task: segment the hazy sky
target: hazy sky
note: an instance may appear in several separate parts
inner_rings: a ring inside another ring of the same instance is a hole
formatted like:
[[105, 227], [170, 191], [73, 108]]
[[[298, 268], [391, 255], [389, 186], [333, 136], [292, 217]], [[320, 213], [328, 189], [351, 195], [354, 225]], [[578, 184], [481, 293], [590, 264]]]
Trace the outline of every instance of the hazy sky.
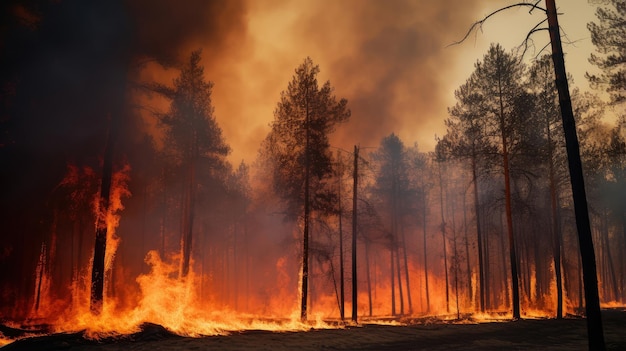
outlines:
[[[244, 159], [251, 163], [256, 156], [260, 143], [267, 133], [280, 92], [285, 90], [297, 66], [309, 55], [320, 67], [320, 84], [329, 79], [338, 98], [346, 97], [352, 113], [351, 120], [337, 129], [332, 141], [335, 146], [350, 150], [352, 145], [377, 146], [382, 137], [395, 132], [408, 144], [418, 143], [422, 150], [432, 150], [434, 137], [445, 133], [444, 121], [447, 116], [447, 108], [454, 103], [453, 91], [468, 78], [476, 61], [482, 58], [491, 43], [499, 42], [508, 50], [521, 44], [529, 29], [546, 17], [538, 10], [529, 15], [528, 8], [513, 9], [492, 18], [463, 44], [447, 47], [451, 42], [461, 39], [473, 22], [498, 8], [516, 2], [479, 0], [435, 1], [417, 0], [412, 1], [342, 0], [305, 1], [297, 0], [250, 0], [218, 13], [208, 8], [205, 18], [200, 10], [191, 9], [212, 33], [187, 35], [179, 47], [182, 56], [187, 56], [192, 49], [203, 48], [206, 78], [215, 82], [213, 97], [216, 118], [233, 150], [230, 159], [235, 164]], [[593, 48], [585, 25], [594, 19], [594, 7], [585, 0], [559, 0], [557, 6], [562, 14], [559, 19], [564, 32], [573, 44], [566, 44], [566, 66], [574, 77], [576, 86], [587, 89], [584, 72], [594, 69], [586, 62]], [[535, 50], [530, 50], [526, 57], [530, 61], [549, 41], [547, 30], [534, 34]], [[172, 71], [163, 72], [151, 66], [144, 74], [144, 78], [170, 81], [177, 73]]]

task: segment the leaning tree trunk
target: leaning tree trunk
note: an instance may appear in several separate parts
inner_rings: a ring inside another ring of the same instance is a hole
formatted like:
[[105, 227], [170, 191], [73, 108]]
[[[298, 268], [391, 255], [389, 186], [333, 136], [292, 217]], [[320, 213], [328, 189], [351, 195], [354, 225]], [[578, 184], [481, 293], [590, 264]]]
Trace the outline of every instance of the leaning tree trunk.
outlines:
[[586, 305], [588, 337], [590, 349], [599, 350], [604, 350], [605, 346], [599, 300], [595, 253], [591, 232], [579, 146], [567, 78], [560, 36], [555, 0], [545, 0], [552, 50], [552, 57], [554, 65], [556, 81], [566, 143], [570, 176], [580, 251], [581, 251], [584, 285]]

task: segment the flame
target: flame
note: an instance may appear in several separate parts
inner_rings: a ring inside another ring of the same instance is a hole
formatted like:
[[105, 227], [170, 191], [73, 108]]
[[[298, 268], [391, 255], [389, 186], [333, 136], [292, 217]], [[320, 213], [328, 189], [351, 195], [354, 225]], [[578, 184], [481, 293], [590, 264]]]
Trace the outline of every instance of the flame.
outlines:
[[[135, 308], [119, 311], [115, 300], [108, 299], [100, 315], [92, 314], [86, 302], [81, 304], [83, 307], [65, 315], [53, 322], [55, 332], [63, 332], [85, 330], [88, 337], [97, 338], [113, 335], [133, 333], [139, 331], [141, 324], [147, 322], [159, 324], [179, 335], [194, 337], [216, 335], [226, 335], [234, 330], [255, 329], [273, 331], [293, 331], [337, 327], [323, 321], [320, 315], [316, 315], [314, 322], [302, 323], [299, 318], [299, 311], [295, 310], [289, 317], [280, 319], [262, 318], [226, 309], [215, 309], [213, 303], [203, 301], [198, 297], [197, 288], [200, 278], [192, 269], [186, 278], [178, 278], [179, 253], [164, 262], [157, 251], [149, 251], [144, 261], [150, 266], [150, 272], [136, 278], [140, 288], [141, 299]], [[85, 301], [88, 294], [84, 294]]]
[[[339, 320], [339, 300], [337, 282], [336, 264], [321, 262], [310, 265], [309, 321], [300, 321], [300, 304], [301, 262], [297, 250], [282, 252], [261, 280], [266, 280], [241, 296], [229, 296], [236, 288], [226, 286], [226, 279], [241, 279], [239, 275], [218, 277], [219, 269], [205, 270], [200, 259], [196, 262], [192, 259], [188, 276], [183, 277], [179, 274], [182, 257], [180, 250], [170, 249], [171, 253], [149, 250], [144, 257], [146, 271], [135, 275], [115, 258], [122, 239], [116, 233], [124, 206], [123, 201], [131, 195], [128, 189], [130, 167], [125, 165], [113, 175], [109, 210], [106, 214], [107, 234], [105, 292], [102, 312], [95, 316], [89, 308], [90, 290], [90, 262], [85, 262], [83, 267], [76, 268], [68, 288], [69, 296], [58, 296], [53, 291], [53, 275], [49, 268], [56, 246], [55, 228], [48, 243], [42, 243], [35, 274], [40, 303], [38, 308], [34, 308], [25, 324], [47, 324], [52, 332], [75, 332], [84, 330], [87, 337], [98, 338], [138, 332], [144, 323], [159, 324], [175, 334], [192, 337], [230, 334], [235, 331], [254, 329], [270, 331], [303, 331], [312, 329], [339, 328], [354, 324], [349, 321], [352, 309], [351, 284], [347, 280], [345, 288], [345, 322]], [[512, 318], [503, 294], [492, 299], [501, 305], [483, 313], [476, 312], [476, 302], [470, 300], [469, 295], [477, 296], [477, 274], [474, 270], [471, 275], [472, 291], [461, 283], [457, 312], [457, 292], [452, 281], [446, 282], [441, 270], [434, 261], [428, 273], [430, 306], [425, 306], [426, 287], [424, 283], [425, 271], [420, 263], [410, 260], [402, 265], [402, 301], [396, 273], [394, 287], [390, 281], [389, 251], [379, 250], [371, 255], [369, 277], [361, 270], [358, 283], [358, 317], [361, 324], [399, 325], [440, 322], [453, 323], [477, 323], [506, 321]], [[522, 318], [552, 318], [556, 309], [556, 284], [553, 278], [548, 292], [543, 296], [522, 296]], [[68, 166], [68, 173], [60, 186], [77, 187], [95, 175], [92, 170]], [[94, 187], [94, 182], [72, 192], [72, 199], [84, 198]], [[564, 299], [565, 313], [575, 311], [574, 302]], [[617, 302], [604, 302], [602, 307], [625, 307]], [[396, 301], [396, 314], [392, 315], [391, 297], [393, 291]], [[536, 277], [530, 275], [530, 291], [535, 292]], [[13, 341], [0, 335], [0, 346]], [[445, 289], [447, 283], [449, 288], [449, 306], [446, 301]], [[93, 212], [98, 213], [97, 201], [93, 201]], [[405, 272], [410, 278], [410, 291], [407, 283]], [[409, 293], [412, 300], [412, 310], [408, 304]], [[367, 279], [371, 284], [371, 291], [367, 291]], [[246, 308], [237, 307], [241, 299]], [[401, 301], [404, 305], [404, 312], [400, 312]], [[370, 294], [372, 304], [370, 317]], [[97, 198], [92, 190], [92, 197]]]

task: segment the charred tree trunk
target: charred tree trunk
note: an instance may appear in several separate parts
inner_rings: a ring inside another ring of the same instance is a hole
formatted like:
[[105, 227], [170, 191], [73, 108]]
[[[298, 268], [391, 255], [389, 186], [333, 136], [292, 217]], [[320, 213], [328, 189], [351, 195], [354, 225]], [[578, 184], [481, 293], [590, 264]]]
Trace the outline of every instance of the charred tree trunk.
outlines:
[[604, 350], [605, 346], [599, 300], [595, 253], [591, 232], [579, 146], [569, 90], [561, 42], [555, 0], [546, 0], [546, 5], [555, 74], [567, 150], [568, 160], [579, 242], [582, 259], [584, 285], [586, 301], [587, 323], [589, 342], [589, 349]]
[[92, 266], [90, 304], [90, 309], [93, 314], [99, 314], [102, 310], [104, 290], [105, 264], [105, 259], [107, 240], [107, 216], [109, 208], [113, 171], [113, 160], [114, 148], [117, 138], [120, 115], [116, 114], [112, 117], [111, 124], [111, 128], [108, 134], [107, 142], [104, 154], [102, 176], [97, 215], [96, 224], [96, 234], [94, 248], [94, 256]]

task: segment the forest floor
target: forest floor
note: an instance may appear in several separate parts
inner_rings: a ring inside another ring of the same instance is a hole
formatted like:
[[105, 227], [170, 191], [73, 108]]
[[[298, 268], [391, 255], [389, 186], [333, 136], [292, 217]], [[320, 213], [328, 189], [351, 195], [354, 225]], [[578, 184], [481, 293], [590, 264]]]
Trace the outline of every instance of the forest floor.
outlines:
[[[315, 350], [527, 350], [588, 350], [586, 319], [573, 317], [561, 320], [551, 319], [528, 319], [509, 321], [478, 323], [468, 320], [461, 322], [430, 322], [397, 326], [389, 325], [365, 324], [337, 329], [317, 329], [304, 332], [275, 332], [251, 330], [231, 333], [225, 336], [211, 336], [195, 338], [176, 336], [158, 325], [144, 324], [140, 332], [130, 335], [94, 340], [85, 338], [83, 333], [45, 335], [21, 339], [2, 347], [2, 351], [23, 350], [35, 351], [42, 350], [136, 350], [162, 351], [185, 350], [296, 350], [300, 351]], [[607, 309], [602, 312], [605, 339], [607, 350], [626, 350], [626, 309]]]

